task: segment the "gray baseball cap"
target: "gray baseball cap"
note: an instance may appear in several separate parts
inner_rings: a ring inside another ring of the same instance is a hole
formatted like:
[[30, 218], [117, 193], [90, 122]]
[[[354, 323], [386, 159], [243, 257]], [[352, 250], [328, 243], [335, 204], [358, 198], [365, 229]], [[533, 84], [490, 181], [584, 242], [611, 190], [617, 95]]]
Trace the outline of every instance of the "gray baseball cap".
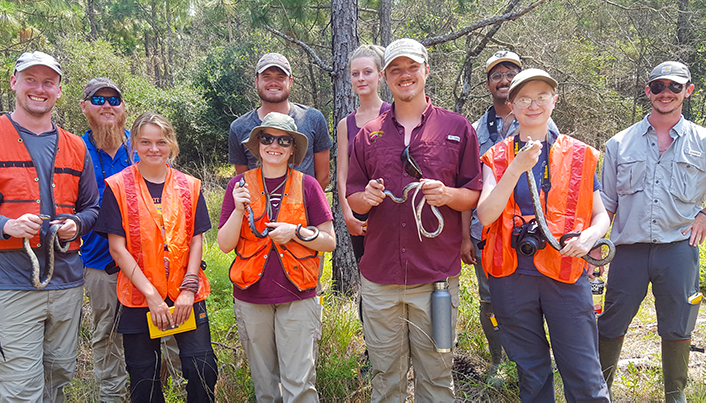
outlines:
[[271, 67], [276, 67], [282, 70], [286, 75], [291, 77], [291, 67], [289, 62], [286, 57], [278, 53], [267, 53], [261, 57], [257, 64], [256, 68], [257, 74], [260, 74], [267, 69]]
[[673, 61], [666, 61], [655, 67], [650, 74], [648, 83], [660, 79], [667, 79], [681, 84], [685, 84], [691, 81], [691, 75], [687, 66], [679, 62]]
[[293, 118], [284, 114], [276, 112], [269, 112], [263, 119], [261, 124], [257, 127], [253, 128], [248, 139], [242, 142], [248, 149], [258, 160], [262, 160], [259, 150], [259, 146], [258, 135], [265, 129], [270, 128], [282, 130], [292, 136], [296, 145], [293, 156], [293, 165], [300, 165], [306, 154], [308, 147], [308, 139], [306, 135], [299, 133], [295, 122]]
[[55, 71], [61, 77], [63, 74], [60, 64], [52, 56], [40, 51], [33, 52], [27, 52], [22, 54], [17, 60], [15, 66], [15, 72], [21, 72], [31, 67], [40, 65], [48, 67]]
[[118, 94], [121, 99], [122, 97], [122, 93], [118, 86], [111, 80], [107, 78], [103, 77], [99, 77], [93, 79], [88, 82], [84, 88], [83, 93], [83, 98], [84, 100], [88, 99], [94, 95], [98, 90], [105, 88], [109, 88], [115, 90]]
[[385, 70], [392, 61], [400, 57], [408, 57], [418, 63], [424, 63], [428, 64], [428, 54], [426, 48], [416, 40], [408, 38], [403, 38], [395, 41], [386, 47], [384, 57], [385, 64], [383, 70]]

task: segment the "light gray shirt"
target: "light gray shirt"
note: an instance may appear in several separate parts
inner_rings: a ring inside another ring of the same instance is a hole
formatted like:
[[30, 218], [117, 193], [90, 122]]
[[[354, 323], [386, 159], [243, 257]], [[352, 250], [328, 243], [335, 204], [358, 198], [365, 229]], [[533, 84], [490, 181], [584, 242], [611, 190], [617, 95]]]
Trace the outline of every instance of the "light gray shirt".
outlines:
[[670, 135], [674, 140], [668, 149], [660, 157], [656, 132], [647, 119], [649, 115], [641, 121], [616, 135], [607, 142], [602, 173], [602, 199], [607, 210], [615, 213], [610, 239], [616, 244], [653, 243], [670, 243], [687, 239], [691, 234], [681, 234], [694, 220], [706, 199], [706, 129], [682, 118], [670, 131]]
[[[504, 122], [502, 117], [497, 116], [494, 123], [497, 128], [498, 137], [496, 141], [492, 140], [488, 128], [489, 108], [477, 121], [472, 124], [477, 133], [479, 148], [479, 156], [481, 156], [494, 145], [498, 143], [505, 138], [511, 136], [515, 135], [519, 127], [519, 122], [514, 119], [504, 137], [502, 134]], [[482, 225], [478, 219], [474, 208], [471, 223], [471, 237], [477, 240], [481, 240]], [[556, 125], [550, 117], [547, 124], [550, 131], [558, 135], [559, 131]]]

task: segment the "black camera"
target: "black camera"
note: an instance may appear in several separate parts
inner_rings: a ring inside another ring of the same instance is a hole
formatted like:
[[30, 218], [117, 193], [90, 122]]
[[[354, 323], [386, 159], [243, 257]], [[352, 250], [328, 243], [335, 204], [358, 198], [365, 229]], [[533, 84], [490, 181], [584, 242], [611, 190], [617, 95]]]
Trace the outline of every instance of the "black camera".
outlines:
[[538, 226], [536, 219], [533, 219], [528, 222], [526, 222], [520, 217], [524, 223], [520, 226], [514, 226], [511, 236], [511, 246], [520, 254], [527, 256], [533, 256], [537, 251], [546, 248], [546, 240]]

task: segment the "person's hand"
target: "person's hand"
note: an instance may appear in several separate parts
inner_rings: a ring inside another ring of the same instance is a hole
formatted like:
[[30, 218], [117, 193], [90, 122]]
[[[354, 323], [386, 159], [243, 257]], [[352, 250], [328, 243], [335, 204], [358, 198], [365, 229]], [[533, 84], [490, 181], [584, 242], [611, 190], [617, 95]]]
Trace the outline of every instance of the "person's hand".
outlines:
[[703, 243], [703, 242], [706, 237], [706, 215], [698, 213], [691, 225], [687, 227], [683, 233], [685, 235], [691, 231], [689, 242], [690, 246], [697, 246]]
[[278, 244], [285, 244], [291, 241], [296, 235], [296, 225], [288, 223], [282, 222], [270, 222], [265, 225], [271, 228], [268, 235], [272, 240]]
[[579, 236], [573, 237], [566, 240], [565, 245], [559, 252], [563, 255], [580, 258], [588, 254], [591, 250], [599, 238], [589, 229], [585, 231], [581, 232]]
[[160, 299], [160, 295], [155, 289], [155, 297], [147, 299], [149, 311], [150, 311], [153, 323], [161, 330], [163, 331], [168, 329], [174, 327], [174, 321], [167, 305], [164, 301]]
[[450, 196], [448, 193], [447, 188], [443, 182], [437, 180], [427, 179], [421, 179], [420, 181], [422, 184], [421, 189], [423, 192], [427, 202], [431, 206], [437, 206], [437, 207], [446, 205], [448, 203]]
[[31, 238], [38, 233], [42, 225], [43, 220], [39, 216], [27, 213], [16, 219], [9, 219], [5, 224], [3, 228], [3, 233], [7, 234], [13, 237], [20, 238]]
[[182, 326], [188, 318], [193, 308], [194, 300], [195, 296], [192, 291], [182, 290], [176, 300], [174, 304], [174, 309], [172, 317], [176, 326]]
[[235, 208], [238, 212], [242, 213], [246, 204], [250, 203], [250, 196], [247, 183], [246, 182], [242, 188], [237, 184], [233, 187], [232, 195], [234, 202]]
[[58, 224], [62, 224], [62, 225], [57, 232], [59, 239], [64, 240], [71, 239], [75, 237], [78, 230], [78, 228], [75, 221], [70, 219], [62, 219], [58, 220], [54, 220], [50, 222], [50, 225]]
[[463, 238], [461, 246], [461, 258], [464, 263], [471, 265], [475, 265], [477, 261], [475, 253], [475, 249], [471, 239], [469, 238]]
[[363, 197], [363, 201], [369, 205], [374, 207], [379, 205], [384, 199], [386, 195], [383, 193], [385, 189], [384, 180], [381, 178], [374, 180], [370, 180], [366, 186]]
[[344, 220], [351, 235], [356, 236], [364, 236], [366, 233], [366, 222], [358, 220], [351, 214], [348, 215], [344, 214]]
[[513, 160], [510, 165], [514, 167], [522, 172], [526, 172], [531, 170], [537, 163], [538, 159], [541, 154], [542, 146], [541, 142], [536, 142], [528, 149], [523, 151], [519, 151]]

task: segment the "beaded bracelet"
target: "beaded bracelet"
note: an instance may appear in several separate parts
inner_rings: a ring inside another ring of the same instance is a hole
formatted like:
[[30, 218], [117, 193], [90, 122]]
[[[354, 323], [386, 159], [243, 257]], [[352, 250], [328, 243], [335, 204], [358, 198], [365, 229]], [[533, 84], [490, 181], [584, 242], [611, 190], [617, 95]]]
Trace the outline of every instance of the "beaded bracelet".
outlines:
[[199, 279], [198, 274], [194, 273], [186, 273], [179, 288], [181, 292], [182, 291], [192, 291], [195, 295], [198, 291], [199, 285]]

